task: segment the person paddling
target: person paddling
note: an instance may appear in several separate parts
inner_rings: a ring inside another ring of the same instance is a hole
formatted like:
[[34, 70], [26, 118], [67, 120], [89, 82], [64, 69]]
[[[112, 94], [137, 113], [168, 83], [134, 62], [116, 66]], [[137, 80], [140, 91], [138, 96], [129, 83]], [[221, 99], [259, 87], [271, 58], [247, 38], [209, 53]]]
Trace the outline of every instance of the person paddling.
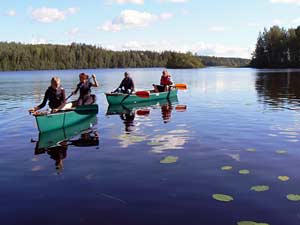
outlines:
[[173, 85], [173, 80], [172, 82], [171, 76], [168, 72], [167, 70], [163, 70], [162, 75], [160, 81], [160, 85], [157, 85], [153, 84], [153, 85], [155, 92], [164, 92], [168, 91], [171, 85]]
[[131, 94], [133, 91], [134, 93], [135, 88], [134, 83], [128, 72], [125, 72], [124, 74], [124, 78], [117, 89], [113, 92], [115, 93], [120, 92], [118, 93]]
[[92, 74], [92, 77], [94, 82], [92, 83], [91, 83], [88, 75], [84, 73], [80, 73], [79, 75], [79, 79], [80, 81], [77, 85], [77, 86], [76, 90], [72, 92], [72, 95], [76, 95], [79, 90], [80, 94], [80, 95], [77, 101], [77, 104], [78, 106], [83, 105], [87, 105], [92, 104], [96, 101], [96, 97], [95, 95], [91, 95], [91, 87], [98, 87], [99, 85], [96, 79], [96, 78], [95, 74]]
[[60, 110], [65, 106], [66, 102], [65, 91], [63, 87], [61, 86], [60, 82], [60, 78], [56, 77], [53, 77], [51, 80], [51, 86], [49, 86], [45, 93], [43, 101], [41, 104], [30, 109], [29, 110], [30, 113], [34, 113], [38, 110], [43, 108], [46, 104], [48, 100], [49, 102], [48, 104], [51, 109], [51, 112], [56, 112]]

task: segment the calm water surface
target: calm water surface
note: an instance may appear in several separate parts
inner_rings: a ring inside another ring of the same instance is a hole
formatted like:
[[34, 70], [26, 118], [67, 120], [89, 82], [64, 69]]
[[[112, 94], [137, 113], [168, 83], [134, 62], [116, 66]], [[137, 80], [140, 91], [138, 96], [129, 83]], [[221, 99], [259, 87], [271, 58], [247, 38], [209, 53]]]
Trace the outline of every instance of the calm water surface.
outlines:
[[[188, 90], [179, 92], [177, 99], [133, 107], [108, 108], [104, 93], [116, 88], [123, 76], [124, 70], [111, 69], [101, 70], [84, 70], [17, 72], [0, 72], [0, 212], [1, 224], [50, 224], [71, 224], [140, 225], [144, 224], [183, 225], [235, 225], [240, 221], [253, 221], [275, 225], [300, 225], [300, 203], [289, 201], [286, 196], [290, 194], [300, 194], [300, 71], [288, 70], [277, 71], [267, 70], [211, 68], [196, 70], [170, 70], [176, 83], [188, 83]], [[45, 136], [39, 134], [33, 117], [28, 114], [27, 109], [40, 103], [52, 75], [60, 76], [68, 95], [76, 85], [78, 76], [81, 71], [96, 74], [101, 87], [92, 91], [97, 95], [100, 111], [96, 118], [92, 118], [78, 126], [65, 130], [61, 130]], [[148, 88], [159, 80], [162, 69], [135, 69], [130, 71], [138, 89]], [[232, 196], [234, 200], [226, 203], [217, 201], [212, 198], [212, 194], [224, 194]], [[267, 185], [270, 189], [264, 192], [255, 192], [250, 188], [258, 185]], [[167, 164], [161, 163], [167, 156], [178, 157], [176, 163]], [[283, 183], [277, 176], [287, 176], [291, 179]], [[224, 166], [233, 166], [232, 170], [224, 171], [220, 169]], [[249, 174], [241, 175], [238, 170], [249, 170]], [[179, 107], [186, 104], [186, 109]]]

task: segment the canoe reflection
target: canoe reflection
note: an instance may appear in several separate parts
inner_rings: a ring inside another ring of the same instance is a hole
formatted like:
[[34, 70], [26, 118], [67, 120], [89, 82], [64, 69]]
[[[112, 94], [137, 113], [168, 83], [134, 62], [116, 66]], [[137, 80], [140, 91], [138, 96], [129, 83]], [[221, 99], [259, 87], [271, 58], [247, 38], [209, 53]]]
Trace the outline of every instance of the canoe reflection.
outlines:
[[162, 118], [164, 122], [165, 123], [169, 122], [171, 118], [172, 110], [174, 109], [174, 105], [178, 103], [178, 99], [176, 96], [175, 98], [165, 99], [158, 101], [153, 101], [141, 103], [132, 104], [116, 105], [109, 105], [107, 111], [106, 115], [119, 115], [124, 124], [125, 128], [125, 132], [129, 133], [133, 131], [135, 126], [134, 121], [136, 116], [141, 116], [145, 117], [149, 115], [151, 110], [159, 108], [161, 108], [161, 112]]
[[35, 155], [47, 153], [55, 162], [56, 169], [60, 171], [63, 167], [63, 159], [65, 159], [67, 155], [67, 150], [70, 145], [78, 147], [82, 147], [97, 146], [99, 145], [99, 135], [98, 130], [92, 127], [98, 122], [95, 115], [88, 118], [73, 126], [68, 127], [44, 133], [39, 133], [39, 139], [35, 147]]

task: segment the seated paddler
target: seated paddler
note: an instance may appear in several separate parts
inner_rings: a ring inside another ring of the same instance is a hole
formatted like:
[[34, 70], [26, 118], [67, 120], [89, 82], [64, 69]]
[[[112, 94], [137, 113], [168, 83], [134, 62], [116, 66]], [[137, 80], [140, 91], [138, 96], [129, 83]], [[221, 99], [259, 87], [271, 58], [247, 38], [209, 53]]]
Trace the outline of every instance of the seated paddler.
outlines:
[[155, 92], [164, 92], [169, 91], [172, 85], [173, 85], [173, 80], [172, 82], [171, 76], [168, 72], [167, 70], [163, 70], [162, 75], [160, 81], [160, 85], [157, 85], [153, 84], [153, 85]]
[[48, 87], [45, 93], [43, 101], [41, 104], [30, 109], [29, 110], [30, 113], [34, 113], [38, 110], [43, 108], [46, 104], [48, 100], [49, 101], [48, 105], [51, 110], [52, 113], [56, 112], [60, 110], [65, 106], [66, 102], [65, 91], [60, 82], [60, 78], [56, 77], [53, 77], [51, 80], [51, 86]]
[[113, 92], [115, 93], [119, 93], [130, 94], [134, 92], [135, 88], [134, 83], [128, 72], [125, 72], [124, 74], [124, 78], [117, 89]]
[[96, 100], [96, 96], [91, 94], [91, 87], [98, 87], [99, 85], [96, 78], [95, 74], [92, 74], [93, 82], [90, 82], [90, 80], [89, 75], [88, 75], [84, 73], [80, 73], [79, 75], [79, 79], [80, 81], [77, 85], [77, 86], [76, 90], [72, 92], [73, 95], [77, 94], [78, 90], [79, 92], [79, 97], [77, 101], [77, 104], [78, 106], [83, 105], [88, 105], [93, 104]]

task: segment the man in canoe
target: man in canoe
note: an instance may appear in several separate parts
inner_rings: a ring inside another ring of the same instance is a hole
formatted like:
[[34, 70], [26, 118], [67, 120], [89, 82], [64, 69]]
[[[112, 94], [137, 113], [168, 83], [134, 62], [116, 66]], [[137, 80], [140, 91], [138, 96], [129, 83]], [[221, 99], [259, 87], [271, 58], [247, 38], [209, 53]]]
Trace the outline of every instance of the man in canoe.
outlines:
[[65, 91], [61, 85], [60, 82], [60, 78], [56, 77], [53, 77], [51, 80], [51, 86], [49, 86], [45, 93], [43, 101], [41, 104], [30, 109], [29, 110], [30, 113], [34, 113], [38, 110], [42, 108], [46, 105], [47, 101], [49, 101], [49, 103], [48, 104], [51, 109], [51, 112], [56, 112], [62, 109], [65, 105], [66, 104]]
[[167, 70], [163, 70], [162, 75], [160, 81], [160, 85], [157, 85], [153, 84], [153, 85], [155, 92], [164, 92], [168, 91], [171, 85], [173, 85], [173, 80], [172, 82], [171, 76], [168, 72]]
[[92, 76], [94, 82], [92, 83], [90, 82], [89, 75], [88, 75], [84, 73], [80, 73], [79, 75], [79, 79], [80, 81], [77, 85], [77, 86], [76, 90], [72, 92], [72, 96], [73, 95], [77, 94], [78, 90], [80, 93], [80, 95], [77, 101], [77, 105], [79, 106], [82, 105], [88, 105], [92, 104], [96, 101], [96, 97], [95, 95], [91, 95], [91, 87], [98, 87], [99, 85], [96, 79], [95, 73], [94, 75], [93, 73]]
[[135, 91], [134, 90], [135, 88], [134, 83], [128, 72], [125, 72], [124, 74], [124, 78], [117, 89], [113, 92], [115, 93], [119, 93], [130, 94]]

